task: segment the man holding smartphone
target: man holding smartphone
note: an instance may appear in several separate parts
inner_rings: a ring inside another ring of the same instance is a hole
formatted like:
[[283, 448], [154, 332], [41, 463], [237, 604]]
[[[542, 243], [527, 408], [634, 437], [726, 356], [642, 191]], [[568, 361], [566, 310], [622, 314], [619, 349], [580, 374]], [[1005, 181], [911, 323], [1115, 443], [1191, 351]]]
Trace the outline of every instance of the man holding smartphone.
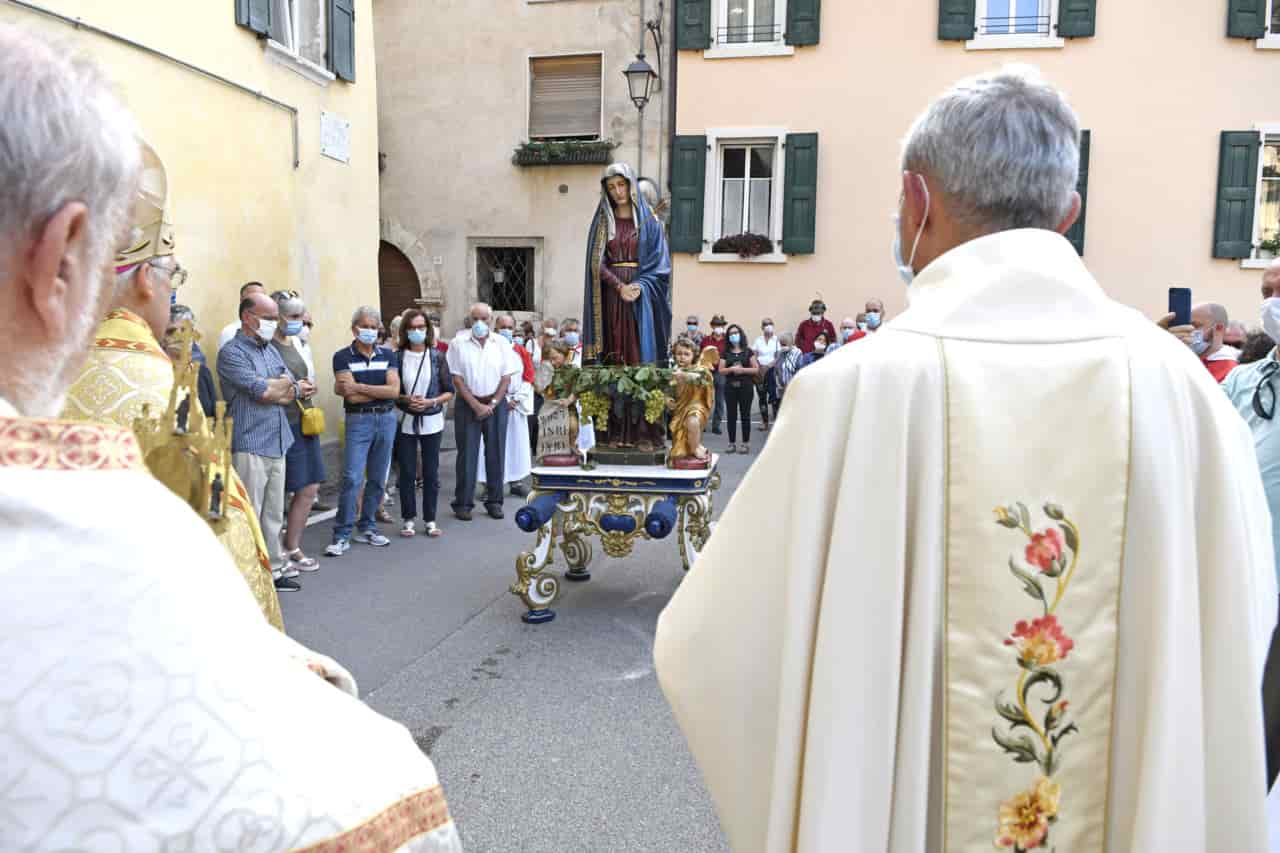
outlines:
[[[1224, 344], [1229, 321], [1227, 311], [1223, 305], [1215, 303], [1201, 303], [1190, 310], [1189, 322], [1178, 325], [1171, 325], [1178, 321], [1177, 310], [1173, 310], [1157, 323], [1177, 337], [1194, 353], [1217, 382], [1222, 383], [1231, 371], [1238, 366], [1239, 351]], [[1179, 289], [1171, 289], [1171, 309], [1175, 309], [1173, 290]], [[1189, 303], [1189, 290], [1185, 296]]]

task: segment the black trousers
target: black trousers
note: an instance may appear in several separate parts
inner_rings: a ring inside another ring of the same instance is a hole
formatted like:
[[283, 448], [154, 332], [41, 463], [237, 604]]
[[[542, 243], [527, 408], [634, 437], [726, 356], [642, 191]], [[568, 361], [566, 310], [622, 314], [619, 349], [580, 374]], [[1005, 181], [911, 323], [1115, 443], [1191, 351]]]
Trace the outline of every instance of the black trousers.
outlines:
[[776, 376], [774, 368], [770, 366], [765, 373], [763, 381], [756, 386], [762, 420], [767, 426], [771, 418], [770, 409], [771, 405], [776, 416], [778, 401], [776, 385]]
[[397, 434], [395, 452], [398, 465], [398, 485], [402, 521], [417, 518], [415, 487], [420, 451], [422, 462], [422, 519], [428, 522], [435, 521], [439, 489], [439, 460], [443, 431], [430, 435], [412, 435], [401, 432]]
[[478, 420], [469, 405], [464, 402], [455, 407], [454, 421], [457, 450], [455, 498], [452, 505], [454, 509], [470, 511], [474, 506], [481, 436], [484, 440], [486, 472], [486, 505], [501, 507], [504, 495], [505, 440], [509, 408], [500, 400], [492, 415], [482, 421]]
[[1265, 744], [1268, 785], [1269, 792], [1280, 773], [1280, 626], [1273, 633], [1264, 670], [1262, 689], [1263, 701]]
[[735, 443], [737, 439], [737, 419], [741, 418], [743, 443], [750, 441], [751, 410], [755, 395], [755, 387], [753, 382], [748, 379], [743, 379], [739, 385], [733, 385], [726, 383], [725, 391], [727, 415], [728, 435], [731, 443]]

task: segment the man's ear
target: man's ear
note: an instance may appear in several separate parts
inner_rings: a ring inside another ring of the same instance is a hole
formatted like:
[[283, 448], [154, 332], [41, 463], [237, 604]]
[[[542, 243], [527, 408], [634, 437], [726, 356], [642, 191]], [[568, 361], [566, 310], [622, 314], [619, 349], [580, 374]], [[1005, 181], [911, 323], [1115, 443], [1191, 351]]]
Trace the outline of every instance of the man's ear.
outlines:
[[69, 202], [55, 213], [37, 235], [27, 254], [27, 261], [19, 272], [19, 286], [26, 291], [19, 298], [20, 303], [26, 303], [31, 309], [34, 321], [40, 325], [44, 339], [51, 340], [63, 338], [68, 328], [68, 317], [76, 308], [68, 304], [77, 281], [84, 281], [91, 272], [85, 267], [88, 262], [88, 207], [81, 202]]
[[1078, 192], [1073, 191], [1071, 205], [1065, 217], [1054, 230], [1060, 234], [1065, 234], [1075, 223], [1079, 217], [1082, 206], [1082, 200]]

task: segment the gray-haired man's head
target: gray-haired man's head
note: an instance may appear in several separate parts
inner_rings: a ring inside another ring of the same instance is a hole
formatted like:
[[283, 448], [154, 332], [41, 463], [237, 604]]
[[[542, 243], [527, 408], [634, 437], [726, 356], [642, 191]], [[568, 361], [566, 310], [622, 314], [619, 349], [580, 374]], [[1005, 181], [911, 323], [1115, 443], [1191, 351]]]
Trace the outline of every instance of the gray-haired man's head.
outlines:
[[1065, 232], [1078, 216], [1079, 122], [1062, 93], [1044, 81], [1036, 70], [1027, 66], [1007, 66], [1001, 70], [961, 80], [933, 101], [914, 123], [903, 144], [901, 167], [903, 171], [900, 237], [904, 262], [918, 271], [941, 254], [970, 239], [1004, 230], [1031, 228]]
[[35, 417], [59, 413], [65, 391], [79, 371], [95, 326], [114, 290], [106, 269], [122, 242], [141, 166], [141, 153], [136, 122], [112, 92], [104, 76], [71, 45], [52, 43], [31, 33], [0, 22], [0, 158], [0, 360], [25, 367], [0, 375], [0, 395], [24, 414]]

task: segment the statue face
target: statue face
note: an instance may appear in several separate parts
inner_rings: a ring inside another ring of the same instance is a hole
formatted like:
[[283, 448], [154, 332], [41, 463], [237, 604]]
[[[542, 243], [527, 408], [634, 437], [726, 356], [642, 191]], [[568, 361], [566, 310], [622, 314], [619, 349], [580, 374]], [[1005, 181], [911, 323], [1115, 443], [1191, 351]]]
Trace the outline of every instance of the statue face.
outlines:
[[678, 366], [682, 368], [688, 368], [693, 362], [694, 354], [692, 350], [687, 347], [681, 346], [674, 349], [674, 358]]
[[624, 206], [630, 202], [630, 188], [628, 180], [621, 176], [615, 176], [608, 178], [605, 184], [607, 192], [612, 202], [615, 207]]

